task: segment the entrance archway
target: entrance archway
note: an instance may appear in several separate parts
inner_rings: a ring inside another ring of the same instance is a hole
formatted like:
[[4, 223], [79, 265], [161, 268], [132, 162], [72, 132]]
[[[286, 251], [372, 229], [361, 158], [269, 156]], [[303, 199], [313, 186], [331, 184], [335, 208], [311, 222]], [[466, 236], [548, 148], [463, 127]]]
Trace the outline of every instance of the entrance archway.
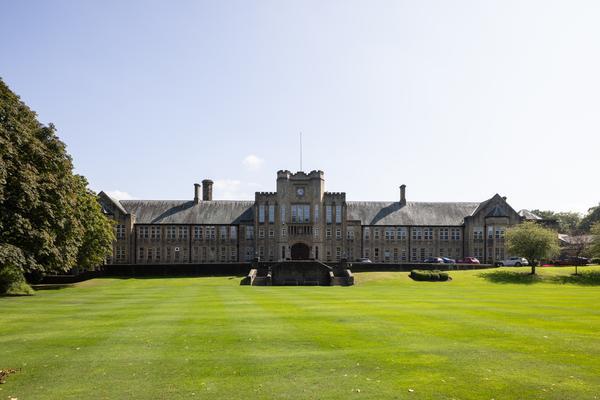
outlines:
[[291, 246], [291, 256], [292, 260], [305, 260], [309, 259], [309, 255], [310, 251], [309, 246], [303, 243], [297, 243]]

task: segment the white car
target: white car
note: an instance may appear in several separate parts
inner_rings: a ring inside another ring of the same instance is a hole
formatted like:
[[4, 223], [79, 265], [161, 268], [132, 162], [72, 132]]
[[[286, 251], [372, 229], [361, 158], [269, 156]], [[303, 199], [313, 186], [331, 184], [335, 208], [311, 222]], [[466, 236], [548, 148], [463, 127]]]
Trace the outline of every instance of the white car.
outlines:
[[510, 257], [510, 258], [496, 262], [496, 265], [501, 266], [528, 266], [529, 264], [527, 259], [526, 258], [518, 257]]

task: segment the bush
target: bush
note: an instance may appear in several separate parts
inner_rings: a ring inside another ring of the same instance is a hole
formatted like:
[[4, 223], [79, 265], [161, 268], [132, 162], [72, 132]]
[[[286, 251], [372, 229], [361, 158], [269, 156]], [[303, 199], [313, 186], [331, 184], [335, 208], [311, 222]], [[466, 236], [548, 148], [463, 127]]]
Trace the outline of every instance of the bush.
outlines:
[[425, 270], [412, 270], [409, 276], [414, 280], [419, 281], [448, 281], [450, 278], [447, 272], [443, 272], [438, 270], [431, 270], [433, 271]]
[[596, 257], [598, 258], [593, 258], [590, 260], [591, 264], [600, 264], [600, 258]]

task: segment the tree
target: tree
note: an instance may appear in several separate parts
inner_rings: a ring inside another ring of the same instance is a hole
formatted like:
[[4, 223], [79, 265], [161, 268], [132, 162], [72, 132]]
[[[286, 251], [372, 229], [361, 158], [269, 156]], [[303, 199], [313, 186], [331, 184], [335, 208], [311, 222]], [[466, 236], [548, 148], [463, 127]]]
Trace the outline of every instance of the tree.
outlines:
[[81, 244], [79, 247], [77, 257], [77, 266], [87, 270], [93, 269], [102, 263], [106, 257], [112, 250], [112, 243], [115, 238], [114, 236], [113, 223], [103, 213], [95, 193], [87, 188], [87, 181], [84, 176], [76, 175], [75, 178], [77, 182], [77, 216], [80, 221], [84, 221], [83, 227], [84, 231]]
[[591, 241], [589, 235], [578, 235], [569, 237], [569, 246], [575, 258], [574, 265], [575, 263], [575, 275], [578, 275], [578, 265], [582, 262], [578, 259], [586, 254], [587, 254], [589, 248], [591, 244]]
[[509, 253], [527, 258], [531, 266], [531, 274], [536, 274], [535, 266], [541, 259], [553, 257], [559, 253], [559, 246], [557, 233], [531, 221], [527, 221], [514, 227], [508, 229], [506, 233], [506, 240]]
[[576, 212], [556, 212], [549, 210], [536, 210], [538, 209], [530, 211], [544, 219], [549, 220], [556, 220], [558, 225], [558, 232], [573, 235], [577, 233], [582, 218], [580, 214]]
[[594, 207], [589, 208], [587, 213], [580, 222], [579, 227], [582, 232], [590, 232], [591, 228], [595, 223], [600, 222], [600, 202], [599, 205]]
[[591, 230], [592, 239], [589, 251], [592, 256], [593, 257], [600, 258], [600, 222], [597, 222], [592, 225]]
[[[78, 259], [91, 260], [88, 254], [96, 254], [96, 249], [79, 252], [85, 242], [87, 219], [99, 210], [90, 207], [81, 195], [85, 183], [73, 175], [71, 158], [67, 153], [64, 143], [57, 137], [54, 125], [45, 126], [38, 122], [34, 113], [0, 80], [0, 245], [5, 255], [0, 261], [0, 266], [5, 272], [11, 270], [4, 276], [23, 276], [23, 274], [67, 271], [76, 265]], [[106, 232], [102, 230], [93, 232]]]

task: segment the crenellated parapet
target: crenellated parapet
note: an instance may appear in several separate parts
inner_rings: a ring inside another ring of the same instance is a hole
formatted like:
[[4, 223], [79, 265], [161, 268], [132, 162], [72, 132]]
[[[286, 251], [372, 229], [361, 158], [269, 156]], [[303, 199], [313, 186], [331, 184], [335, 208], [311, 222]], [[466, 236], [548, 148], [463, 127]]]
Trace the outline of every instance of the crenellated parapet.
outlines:
[[293, 173], [288, 170], [281, 170], [277, 172], [277, 179], [294, 180], [304, 180], [319, 179], [324, 180], [324, 172], [320, 170], [313, 170], [308, 173], [302, 171], [298, 171], [295, 173]]

